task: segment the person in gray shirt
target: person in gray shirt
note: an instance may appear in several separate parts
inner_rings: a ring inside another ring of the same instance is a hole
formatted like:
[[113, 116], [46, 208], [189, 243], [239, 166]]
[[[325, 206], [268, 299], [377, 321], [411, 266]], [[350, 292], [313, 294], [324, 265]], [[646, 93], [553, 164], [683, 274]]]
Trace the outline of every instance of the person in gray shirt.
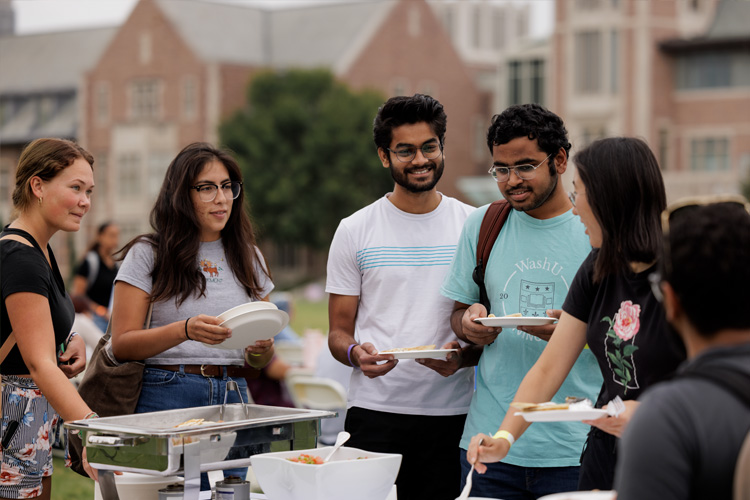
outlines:
[[[219, 344], [231, 336], [231, 330], [219, 324], [223, 321], [216, 316], [232, 307], [252, 301], [267, 300], [273, 286], [262, 256], [257, 248], [249, 217], [243, 208], [244, 197], [240, 168], [232, 156], [205, 143], [195, 143], [184, 148], [170, 164], [150, 218], [154, 232], [134, 238], [123, 250], [125, 256], [115, 281], [112, 320], [112, 348], [118, 360], [145, 360], [143, 386], [136, 409], [136, 413], [220, 404], [224, 402], [227, 382], [231, 379], [247, 394], [246, 376], [252, 376], [244, 365], [246, 358], [251, 368], [263, 368], [273, 356], [273, 339], [261, 340], [245, 349], [216, 349], [208, 346]], [[153, 306], [150, 328], [143, 329], [150, 302]], [[239, 402], [237, 395], [230, 392], [228, 402]], [[208, 481], [204, 478], [201, 489], [208, 489]], [[231, 473], [244, 476], [244, 470]]]
[[662, 217], [665, 234], [661, 276], [654, 276], [652, 280], [655, 295], [663, 298], [667, 318], [684, 340], [688, 356], [673, 380], [655, 385], [644, 394], [640, 407], [633, 417], [621, 440], [615, 482], [618, 500], [732, 499], [735, 467], [743, 441], [750, 430], [750, 316], [746, 313], [750, 298], [750, 215], [747, 202], [741, 197], [714, 197], [678, 202], [666, 210]]

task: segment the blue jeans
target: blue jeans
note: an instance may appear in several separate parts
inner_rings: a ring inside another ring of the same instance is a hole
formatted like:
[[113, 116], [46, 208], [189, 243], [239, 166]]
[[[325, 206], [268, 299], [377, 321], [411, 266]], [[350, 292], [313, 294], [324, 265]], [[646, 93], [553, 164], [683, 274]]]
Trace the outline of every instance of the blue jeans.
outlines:
[[[535, 499], [543, 496], [561, 492], [577, 491], [579, 472], [580, 466], [560, 467], [525, 467], [512, 465], [501, 462], [487, 464], [488, 470], [483, 474], [474, 473], [471, 497], [480, 497], [497, 498], [505, 500], [524, 500]], [[470, 465], [466, 459], [466, 450], [461, 448], [461, 489], [464, 485], [466, 477], [470, 469]]]
[[[224, 377], [204, 377], [200, 375], [186, 374], [183, 370], [176, 372], [159, 369], [154, 365], [150, 365], [145, 368], [143, 376], [143, 385], [135, 412], [139, 413], [223, 404], [227, 382], [234, 379], [243, 395], [243, 402], [247, 402], [247, 384], [244, 378], [231, 379], [224, 374]], [[244, 480], [247, 473], [247, 468], [224, 469], [224, 476], [239, 476]], [[201, 473], [201, 490], [211, 490], [207, 474]], [[237, 392], [233, 391], [227, 395], [227, 403], [240, 403]]]

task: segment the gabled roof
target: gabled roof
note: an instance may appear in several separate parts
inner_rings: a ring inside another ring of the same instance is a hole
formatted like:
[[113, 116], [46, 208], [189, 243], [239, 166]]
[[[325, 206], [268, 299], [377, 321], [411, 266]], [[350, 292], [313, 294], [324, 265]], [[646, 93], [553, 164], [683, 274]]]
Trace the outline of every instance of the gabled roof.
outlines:
[[17, 35], [0, 37], [0, 95], [13, 93], [26, 94], [40, 92], [76, 89], [84, 72], [95, 64], [118, 28], [99, 28], [91, 29], [28, 35]]
[[294, 67], [338, 66], [351, 50], [362, 45], [361, 39], [372, 34], [372, 24], [380, 21], [393, 5], [393, 0], [387, 0], [304, 6], [296, 8], [268, 9], [193, 0], [156, 0], [156, 2], [183, 38], [203, 61], [282, 67]]
[[743, 47], [750, 48], [750, 7], [750, 0], [719, 0], [711, 25], [704, 35], [689, 39], [677, 39], [667, 40], [661, 43], [660, 47], [667, 53], [678, 53], [688, 51], [711, 49], [721, 49]]

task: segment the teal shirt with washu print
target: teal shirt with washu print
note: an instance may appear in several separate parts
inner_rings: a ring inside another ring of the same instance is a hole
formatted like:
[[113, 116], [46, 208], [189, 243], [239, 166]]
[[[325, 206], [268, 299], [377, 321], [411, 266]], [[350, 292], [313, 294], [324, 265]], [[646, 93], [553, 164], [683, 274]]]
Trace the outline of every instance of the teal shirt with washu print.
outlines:
[[[561, 309], [577, 270], [591, 250], [589, 239], [579, 218], [570, 211], [556, 217], [544, 220], [536, 219], [523, 212], [512, 210], [491, 252], [485, 271], [485, 282], [493, 313], [498, 316], [520, 313], [524, 316], [546, 316], [546, 309]], [[523, 378], [540, 356], [547, 343], [522, 331], [505, 327], [493, 343], [485, 347], [477, 369], [476, 385], [460, 446], [467, 450], [471, 437], [479, 433], [493, 434], [501, 423]], [[514, 445], [503, 462], [523, 467], [559, 467], [579, 465], [581, 453], [589, 427], [578, 422], [556, 422], [532, 425]], [[481, 222], [487, 209], [487, 205], [478, 209], [468, 217], [462, 232], [454, 259], [441, 289], [443, 295], [453, 300], [467, 304], [479, 303], [479, 291], [472, 279], [472, 272], [476, 264], [476, 249]], [[584, 349], [553, 401], [563, 402], [567, 396], [586, 397], [595, 401], [602, 384], [602, 377], [595, 358], [588, 349]]]

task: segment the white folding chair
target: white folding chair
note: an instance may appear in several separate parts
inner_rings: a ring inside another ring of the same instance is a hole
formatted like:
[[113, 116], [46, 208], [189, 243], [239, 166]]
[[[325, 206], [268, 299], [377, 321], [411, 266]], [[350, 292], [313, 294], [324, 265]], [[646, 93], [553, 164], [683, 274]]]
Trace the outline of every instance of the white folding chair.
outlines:
[[347, 405], [347, 396], [346, 391], [340, 383], [332, 379], [317, 377], [301, 373], [290, 372], [285, 379], [285, 384], [296, 407], [303, 408], [332, 411], [345, 409]]

